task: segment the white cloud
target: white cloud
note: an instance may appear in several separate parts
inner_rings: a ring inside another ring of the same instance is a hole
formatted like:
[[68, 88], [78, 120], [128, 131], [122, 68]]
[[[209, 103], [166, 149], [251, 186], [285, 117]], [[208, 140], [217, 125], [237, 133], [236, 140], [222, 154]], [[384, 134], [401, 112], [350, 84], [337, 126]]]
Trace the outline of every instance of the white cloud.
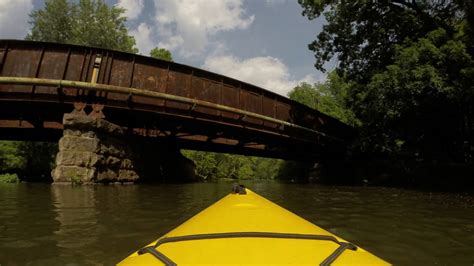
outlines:
[[161, 45], [177, 51], [182, 55], [186, 57], [194, 56], [204, 52], [209, 43], [209, 37], [214, 35], [219, 32], [227, 31], [237, 29], [246, 29], [254, 22], [254, 16], [248, 16], [243, 7], [243, 0], [155, 0], [156, 15], [155, 16], [156, 26], [162, 40]]
[[120, 7], [125, 9], [124, 17], [125, 16], [131, 20], [135, 19], [139, 16], [142, 11], [144, 6], [143, 4], [143, 0], [118, 0], [118, 2], [116, 5]]
[[29, 29], [29, 25], [28, 22], [29, 18], [28, 14], [32, 11], [33, 5], [32, 0], [0, 0], [0, 38], [7, 39], [5, 38], [19, 39], [23, 39], [26, 35]]
[[145, 23], [141, 23], [137, 28], [131, 31], [130, 30], [130, 35], [134, 36], [136, 43], [140, 53], [148, 56], [151, 49], [152, 49], [156, 46], [152, 40], [151, 33], [151, 27]]
[[174, 50], [176, 49], [184, 43], [184, 40], [182, 36], [176, 35], [174, 36], [170, 36], [166, 41], [158, 43], [158, 47], [163, 48], [170, 50]]
[[257, 85], [273, 92], [286, 96], [288, 92], [301, 82], [315, 83], [316, 79], [312, 75], [307, 75], [301, 79], [296, 79], [290, 76], [288, 68], [280, 59], [268, 56], [266, 57], [256, 57], [242, 60], [230, 55], [217, 55], [215, 56], [211, 56], [206, 59], [202, 67], [211, 71], [215, 72], [238, 79], [242, 81]]

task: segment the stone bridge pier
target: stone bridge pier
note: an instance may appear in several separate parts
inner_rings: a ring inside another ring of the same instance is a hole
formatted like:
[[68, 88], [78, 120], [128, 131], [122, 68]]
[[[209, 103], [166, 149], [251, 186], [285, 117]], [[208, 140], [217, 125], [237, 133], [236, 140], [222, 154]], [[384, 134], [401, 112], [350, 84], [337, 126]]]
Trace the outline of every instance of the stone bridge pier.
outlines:
[[96, 183], [133, 183], [139, 181], [194, 181], [194, 163], [182, 155], [178, 149], [164, 143], [158, 143], [135, 137], [125, 129], [100, 117], [89, 116], [82, 114], [71, 113], [63, 115], [63, 124], [64, 128], [63, 135], [59, 142], [59, 151], [56, 157], [56, 165], [52, 172], [52, 176], [55, 183], [91, 184]]

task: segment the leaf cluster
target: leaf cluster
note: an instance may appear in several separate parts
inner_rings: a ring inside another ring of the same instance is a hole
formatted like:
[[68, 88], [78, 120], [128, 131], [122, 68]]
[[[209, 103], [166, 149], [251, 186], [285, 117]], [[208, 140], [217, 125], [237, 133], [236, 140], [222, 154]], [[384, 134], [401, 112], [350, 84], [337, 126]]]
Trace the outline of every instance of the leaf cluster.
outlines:
[[[362, 120], [366, 121], [365, 128], [371, 132], [365, 135], [378, 139], [379, 146], [394, 150], [400, 150], [400, 143], [404, 144], [404, 152], [427, 158], [456, 158], [459, 151], [463, 149], [465, 138], [463, 131], [472, 129], [472, 124], [466, 128], [467, 118], [472, 116], [472, 103], [474, 99], [474, 62], [468, 53], [464, 42], [457, 38], [449, 38], [445, 30], [440, 28], [415, 41], [408, 41], [401, 45], [396, 46], [395, 62], [387, 66], [385, 70], [372, 76], [371, 80], [359, 95], [359, 100], [355, 107]], [[440, 149], [440, 145], [445, 145]]]
[[407, 38], [414, 40], [423, 37], [425, 33], [441, 28], [449, 32], [454, 32], [453, 24], [458, 23], [462, 18], [458, 1], [424, 1], [396, 0], [374, 1], [359, 0], [355, 1], [313, 0], [298, 0], [304, 9], [303, 14], [310, 19], [323, 15], [327, 21], [317, 39], [308, 46], [314, 52], [316, 60], [315, 67], [320, 70], [325, 70], [324, 63], [330, 60], [334, 57], [338, 57], [339, 65], [338, 70], [343, 72], [352, 80], [362, 82], [366, 81], [381, 68], [393, 62], [395, 52], [395, 45], [403, 43]]
[[0, 141], [0, 173], [13, 173], [17, 174], [21, 177], [40, 179], [45, 176], [48, 181], [50, 176], [49, 173], [54, 165], [54, 161], [58, 148], [56, 143], [22, 141], [21, 141]]
[[336, 71], [347, 85], [341, 107], [351, 111], [360, 122], [360, 137], [357, 144], [359, 149], [375, 154], [380, 152], [391, 155], [406, 156], [420, 160], [432, 161], [473, 162], [474, 148], [474, 96], [474, 36], [474, 5], [472, 1], [452, 0], [411, 1], [405, 0], [365, 1], [298, 0], [304, 9], [303, 14], [310, 19], [323, 16], [327, 21], [318, 37], [309, 46], [316, 58], [315, 67], [324, 71], [324, 63], [335, 58], [339, 61]]
[[21, 146], [21, 142], [11, 141], [0, 141], [0, 172], [4, 172], [15, 171], [26, 167], [26, 158], [22, 154]]
[[17, 175], [16, 174], [12, 174], [6, 173], [4, 174], [0, 174], [0, 184], [3, 183], [19, 183], [20, 181]]
[[154, 58], [160, 59], [173, 62], [173, 60], [171, 52], [169, 50], [162, 48], [154, 47], [150, 52], [150, 56]]
[[294, 88], [288, 93], [288, 97], [291, 99], [306, 105], [321, 112], [338, 119], [347, 124], [354, 126], [358, 125], [359, 123], [354, 114], [346, 105], [347, 97], [351, 85], [348, 83], [335, 72], [331, 72], [328, 76], [326, 83], [317, 83], [313, 85], [304, 82]]
[[192, 160], [196, 163], [196, 174], [203, 180], [210, 180], [220, 178], [243, 179], [274, 179], [277, 175], [279, 167], [282, 163], [282, 160], [247, 156], [199, 151], [184, 150], [183, 153], [186, 157]]
[[70, 2], [66, 0], [46, 0], [44, 9], [33, 11], [30, 15], [31, 32], [26, 37], [27, 40], [42, 41], [83, 45], [134, 53], [139, 52], [135, 45], [135, 39], [128, 35], [128, 31], [125, 25], [126, 19], [123, 15], [125, 10], [116, 6], [109, 6], [102, 0], [80, 0], [77, 2]]

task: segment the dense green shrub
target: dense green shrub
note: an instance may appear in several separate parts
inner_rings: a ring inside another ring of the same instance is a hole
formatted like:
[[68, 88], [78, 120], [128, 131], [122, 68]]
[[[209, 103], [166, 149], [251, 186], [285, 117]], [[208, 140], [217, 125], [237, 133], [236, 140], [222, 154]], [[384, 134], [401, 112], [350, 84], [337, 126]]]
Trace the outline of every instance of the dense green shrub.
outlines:
[[4, 174], [0, 174], [0, 183], [19, 183], [20, 181], [17, 175], [18, 174], [13, 174], [8, 173]]

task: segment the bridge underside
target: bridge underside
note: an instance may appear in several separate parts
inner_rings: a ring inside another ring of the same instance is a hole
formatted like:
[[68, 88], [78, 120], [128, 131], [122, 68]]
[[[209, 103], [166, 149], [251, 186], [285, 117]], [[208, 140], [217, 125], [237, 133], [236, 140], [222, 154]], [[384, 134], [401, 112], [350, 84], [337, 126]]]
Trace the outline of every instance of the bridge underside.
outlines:
[[[316, 160], [324, 153], [323, 146], [276, 134], [247, 126], [236, 127], [228, 124], [185, 116], [176, 116], [163, 113], [153, 113], [136, 110], [132, 111], [126, 108], [122, 109], [114, 109], [110, 108], [105, 110], [106, 120], [123, 127], [134, 139], [160, 143], [172, 143], [176, 148], [217, 152], [296, 160]], [[63, 127], [62, 122], [63, 114], [73, 111], [72, 104], [62, 103], [28, 102], [27, 108], [15, 101], [1, 101], [0, 108], [0, 139], [9, 140], [20, 140], [57, 142], [63, 135]]]

